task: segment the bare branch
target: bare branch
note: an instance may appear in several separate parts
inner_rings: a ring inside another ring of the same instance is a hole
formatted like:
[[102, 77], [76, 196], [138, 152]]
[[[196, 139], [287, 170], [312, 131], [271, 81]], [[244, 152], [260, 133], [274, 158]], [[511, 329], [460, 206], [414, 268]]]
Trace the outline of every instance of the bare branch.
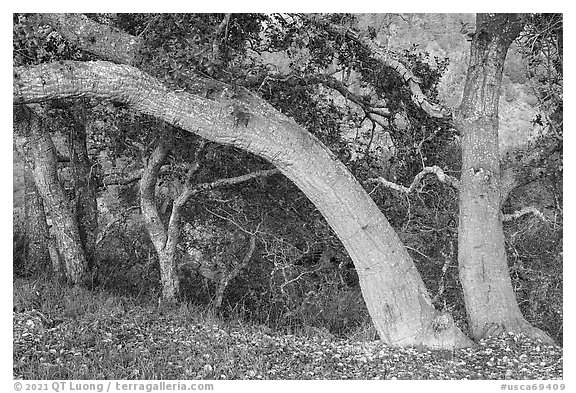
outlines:
[[249, 247], [244, 257], [241, 262], [235, 265], [231, 271], [224, 271], [221, 275], [219, 284], [216, 292], [216, 296], [213, 304], [215, 308], [220, 308], [222, 303], [224, 292], [230, 281], [237, 277], [240, 273], [245, 267], [251, 259], [256, 247], [256, 237], [253, 233], [249, 237]]
[[196, 150], [194, 156], [195, 158], [187, 173], [183, 191], [177, 196], [173, 203], [167, 231], [168, 235], [167, 242], [168, 247], [176, 248], [180, 234], [180, 219], [182, 210], [192, 194], [191, 192], [192, 188], [191, 184], [193, 176], [200, 167], [200, 157], [205, 148], [205, 143], [203, 140]]
[[184, 187], [186, 191], [192, 187], [191, 183], [193, 176], [198, 170], [200, 167], [201, 156], [204, 151], [206, 145], [206, 141], [202, 140], [199, 145], [195, 152], [194, 157], [194, 161], [191, 165], [188, 171], [185, 182]]
[[219, 179], [209, 183], [204, 183], [196, 185], [192, 191], [192, 195], [219, 187], [234, 185], [240, 183], [261, 177], [266, 177], [278, 174], [281, 172], [277, 169], [270, 169], [266, 170], [261, 170], [249, 173], [245, 175], [237, 176], [238, 177]]
[[[457, 179], [444, 173], [442, 169], [437, 166], [426, 167], [419, 173], [415, 177], [411, 185], [408, 187], [391, 182], [381, 177], [377, 178], [368, 179], [368, 183], [376, 183], [406, 194], [410, 194], [415, 190], [422, 180], [427, 174], [435, 174], [440, 182], [447, 184], [459, 190], [460, 186], [460, 181]], [[533, 214], [543, 220], [546, 220], [545, 216], [539, 210], [534, 207], [527, 207], [510, 214], [502, 214], [502, 222], [508, 222], [516, 219], [528, 214]]]
[[369, 98], [355, 93], [349, 90], [347, 85], [330, 75], [324, 74], [318, 74], [310, 76], [303, 76], [295, 74], [285, 74], [275, 73], [277, 74], [263, 76], [259, 79], [251, 80], [249, 85], [257, 85], [261, 86], [268, 80], [286, 82], [292, 79], [302, 85], [316, 84], [320, 84], [339, 93], [346, 99], [358, 105], [364, 112], [367, 118], [383, 127], [389, 126], [373, 115], [376, 115], [385, 118], [390, 118], [393, 114], [385, 107], [376, 106], [372, 105]]
[[381, 184], [387, 187], [395, 190], [401, 192], [408, 194], [413, 192], [419, 184], [424, 177], [428, 174], [435, 174], [440, 182], [447, 184], [459, 190], [460, 184], [459, 180], [449, 175], [445, 174], [441, 168], [437, 166], [433, 166], [431, 167], [426, 167], [419, 173], [415, 177], [411, 185], [407, 187], [389, 181], [381, 177], [369, 179], [368, 178], [368, 182]]
[[227, 217], [214, 212], [206, 207], [205, 206], [205, 210], [216, 217], [229, 222], [235, 226], [243, 232], [251, 236], [256, 235], [259, 231], [260, 226], [262, 222], [259, 223], [257, 227], [253, 232], [249, 231], [242, 225], [241, 225], [234, 220], [228, 213]]
[[106, 224], [106, 225], [98, 234], [97, 238], [95, 242], [95, 248], [99, 245], [108, 234], [112, 227], [116, 225], [120, 221], [126, 220], [128, 214], [132, 211], [140, 208], [140, 206], [132, 206], [125, 209], [115, 218]]
[[453, 259], [454, 251], [454, 244], [451, 239], [448, 243], [448, 254], [441, 250], [441, 254], [444, 258], [444, 263], [442, 267], [442, 273], [439, 282], [438, 289], [436, 294], [432, 300], [433, 303], [437, 302], [442, 296], [445, 290], [445, 282], [447, 269], [451, 267], [451, 263]]
[[102, 182], [105, 186], [118, 185], [126, 185], [134, 183], [140, 180], [142, 176], [143, 169], [138, 169], [128, 173], [110, 173], [104, 174], [104, 179], [103, 177]]
[[546, 219], [543, 213], [542, 214], [539, 210], [534, 207], [526, 207], [514, 212], [509, 214], [503, 214], [502, 217], [502, 221], [505, 222], [509, 222], [513, 220], [517, 219], [527, 214], [533, 214], [538, 217], [542, 220], [545, 221]]
[[325, 86], [337, 91], [345, 98], [359, 105], [367, 114], [376, 114], [380, 116], [389, 118], [391, 115], [390, 111], [386, 108], [382, 107], [374, 107], [370, 105], [369, 99], [363, 96], [361, 96], [350, 91], [346, 85], [330, 75], [320, 74], [308, 79], [319, 82]]

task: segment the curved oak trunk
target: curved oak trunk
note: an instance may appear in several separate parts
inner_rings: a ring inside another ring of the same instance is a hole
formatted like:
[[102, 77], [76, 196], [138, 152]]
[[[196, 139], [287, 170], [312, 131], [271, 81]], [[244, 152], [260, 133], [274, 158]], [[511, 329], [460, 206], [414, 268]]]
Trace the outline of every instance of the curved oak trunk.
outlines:
[[[449, 316], [434, 310], [427, 291], [411, 258], [395, 232], [373, 201], [344, 165], [315, 137], [273, 108], [266, 102], [242, 89], [233, 90], [215, 82], [209, 98], [182, 92], [170, 92], [157, 80], [133, 67], [102, 62], [66, 62], [32, 67], [16, 67], [14, 74], [14, 103], [40, 102], [58, 98], [88, 97], [115, 100], [129, 105], [134, 109], [156, 117], [215, 142], [232, 145], [267, 159], [300, 188], [322, 213], [349, 253], [355, 265], [366, 304], [381, 339], [388, 344], [397, 346], [418, 345], [439, 348], [449, 348], [471, 345], [470, 341], [457, 329]], [[238, 113], [242, 113], [242, 122], [238, 118]]]

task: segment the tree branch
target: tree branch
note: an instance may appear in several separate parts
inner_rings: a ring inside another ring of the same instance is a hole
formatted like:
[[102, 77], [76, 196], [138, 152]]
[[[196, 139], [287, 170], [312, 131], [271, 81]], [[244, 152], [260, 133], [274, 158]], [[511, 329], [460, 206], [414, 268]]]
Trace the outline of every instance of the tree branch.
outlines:
[[236, 264], [230, 272], [226, 267], [224, 272], [222, 272], [216, 293], [214, 301], [214, 307], [217, 309], [221, 307], [223, 298], [224, 292], [230, 281], [237, 277], [241, 271], [248, 263], [252, 257], [256, 247], [256, 237], [254, 233], [249, 236], [249, 247], [244, 257], [240, 263]]
[[539, 218], [544, 221], [546, 220], [544, 214], [534, 207], [526, 207], [514, 212], [509, 214], [503, 214], [502, 217], [502, 221], [505, 222], [509, 222], [513, 220], [517, 219], [527, 214], [533, 214]]
[[[238, 184], [239, 183], [251, 180], [258, 177], [265, 177], [275, 175], [280, 173], [279, 169], [260, 170], [236, 177], [220, 179], [210, 182], [202, 183], [195, 185], [190, 184], [192, 175], [197, 171], [198, 167], [196, 163], [193, 163], [188, 171], [186, 180], [190, 185], [186, 194], [189, 194], [186, 200], [195, 195], [215, 188]], [[120, 174], [116, 173], [106, 174], [103, 180], [103, 185], [127, 185], [141, 180], [144, 169], [138, 169], [126, 174]], [[159, 171], [159, 175], [167, 171], [165, 167], [163, 167]]]
[[408, 188], [402, 185], [391, 182], [381, 177], [369, 179], [368, 178], [367, 182], [381, 184], [389, 188], [408, 194], [413, 192], [422, 180], [427, 174], [435, 174], [440, 182], [447, 184], [459, 190], [460, 184], [459, 180], [449, 175], [445, 174], [441, 168], [437, 166], [433, 166], [431, 167], [426, 167], [419, 173], [415, 177], [412, 183]]
[[156, 204], [155, 191], [159, 170], [170, 151], [168, 138], [171, 138], [166, 131], [161, 137], [157, 145], [149, 157], [145, 167], [142, 172], [142, 176], [140, 180], [140, 206], [145, 225], [154, 246], [159, 255], [166, 246], [168, 235], [160, 217]]
[[99, 232], [95, 242], [95, 247], [97, 247], [104, 239], [108, 234], [112, 227], [116, 225], [120, 221], [126, 220], [128, 214], [134, 210], [139, 210], [141, 206], [132, 206], [125, 209], [115, 218], [108, 222], [104, 228]]
[[329, 75], [319, 74], [308, 79], [315, 81], [338, 92], [346, 99], [358, 105], [364, 112], [367, 118], [380, 125], [381, 127], [386, 128], [388, 125], [384, 123], [379, 119], [374, 117], [373, 115], [377, 115], [386, 118], [390, 118], [392, 115], [388, 109], [384, 107], [375, 107], [371, 105], [369, 100], [362, 96], [356, 94], [350, 91], [345, 84], [339, 81], [335, 78]]
[[138, 169], [128, 173], [110, 173], [104, 174], [102, 181], [103, 185], [107, 186], [118, 185], [126, 185], [134, 183], [140, 180], [142, 176], [143, 169]]
[[[228, 27], [230, 19], [232, 14], [230, 13], [226, 13], [222, 21], [216, 30], [214, 34], [214, 39], [212, 45], [212, 61], [218, 60], [220, 56], [220, 48], [222, 41], [226, 39], [228, 34]], [[224, 34], [224, 38], [220, 37]]]
[[191, 183], [194, 175], [200, 167], [200, 157], [203, 151], [204, 151], [205, 143], [201, 142], [199, 146], [195, 149], [194, 160], [189, 169], [184, 184], [184, 189], [176, 198], [173, 202], [172, 206], [172, 210], [169, 221], [167, 231], [168, 235], [167, 240], [167, 247], [170, 247], [175, 250], [180, 236], [180, 219], [183, 208], [192, 195], [190, 191], [192, 188]]
[[[415, 191], [415, 190], [422, 180], [427, 174], [435, 174], [440, 182], [444, 183], [453, 187], [459, 191], [460, 185], [460, 181], [452, 176], [446, 175], [437, 165], [432, 167], [425, 167], [421, 172], [417, 174], [409, 187], [406, 187], [402, 185], [391, 182], [381, 177], [369, 179], [366, 182], [380, 184], [384, 186], [406, 194], [409, 194]], [[509, 214], [502, 214], [502, 222], [508, 222], [517, 219], [527, 214], [533, 214], [543, 220], [546, 220], [545, 216], [539, 210], [534, 207], [527, 207]]]
[[[188, 178], [183, 192], [178, 196], [174, 202], [171, 216], [169, 222], [168, 230], [169, 236], [168, 235], [169, 241], [173, 241], [179, 232], [179, 223], [181, 211], [190, 198], [195, 195], [202, 192], [208, 191], [215, 188], [232, 185], [251, 180], [258, 177], [264, 177], [274, 175], [281, 172], [277, 169], [263, 170], [252, 172], [248, 174], [231, 178], [218, 179], [218, 180], [212, 182], [199, 184], [193, 187], [190, 184], [190, 180], [191, 174], [195, 172], [198, 167], [198, 160], [192, 166], [189, 172], [189, 178]], [[196, 155], [198, 158], [198, 149]]]
[[193, 195], [219, 187], [235, 185], [236, 184], [254, 179], [260, 177], [266, 177], [278, 174], [281, 172], [277, 169], [269, 169], [267, 170], [261, 170], [253, 172], [243, 175], [235, 177], [229, 178], [219, 179], [209, 183], [204, 183], [196, 185], [190, 192]]
[[420, 80], [405, 66], [399, 61], [393, 53], [383, 48], [377, 43], [362, 36], [356, 31], [346, 27], [331, 23], [314, 15], [303, 14], [302, 17], [306, 20], [321, 27], [328, 32], [335, 35], [344, 36], [356, 43], [361, 45], [369, 50], [375, 60], [379, 61], [382, 65], [393, 69], [397, 72], [407, 85], [411, 92], [413, 102], [426, 112], [430, 116], [436, 118], [451, 118], [451, 111], [439, 104], [430, 102], [426, 96], [422, 93], [420, 86]]
[[373, 106], [368, 98], [357, 94], [350, 91], [346, 85], [330, 75], [323, 74], [319, 74], [307, 76], [303, 76], [295, 74], [283, 74], [278, 73], [264, 76], [260, 78], [251, 80], [249, 86], [261, 85], [268, 80], [280, 81], [285, 82], [291, 79], [302, 85], [316, 84], [320, 84], [333, 90], [339, 93], [346, 99], [358, 105], [369, 119], [377, 123], [383, 127], [387, 127], [387, 125], [380, 120], [372, 115], [375, 115], [386, 118], [390, 118], [392, 114], [386, 107]]
[[[141, 39], [120, 30], [114, 29], [108, 26], [99, 24], [80, 14], [43, 14], [44, 19], [64, 37], [82, 49], [101, 58], [129, 65], [133, 63], [141, 45]], [[450, 111], [440, 105], [429, 102], [420, 89], [419, 80], [402, 64], [391, 56], [394, 56], [375, 43], [362, 37], [357, 33], [347, 28], [322, 21], [311, 15], [304, 15], [304, 19], [320, 25], [328, 31], [334, 34], [344, 35], [348, 38], [368, 48], [379, 62], [384, 65], [392, 68], [397, 71], [407, 84], [412, 93], [413, 101], [431, 116], [439, 118], [446, 118], [451, 116]], [[368, 113], [385, 117], [389, 117], [388, 109], [372, 107], [360, 104], [363, 100], [349, 98], [360, 106]], [[199, 93], [206, 90], [206, 85], [211, 80], [204, 78], [196, 77], [196, 90], [189, 91]], [[112, 38], [107, 43], [98, 41], [93, 43], [94, 37], [104, 37], [109, 30]], [[230, 13], [226, 15], [217, 31], [228, 25]], [[331, 88], [337, 90], [336, 85], [332, 84]], [[189, 89], [194, 89], [194, 86], [189, 86]]]

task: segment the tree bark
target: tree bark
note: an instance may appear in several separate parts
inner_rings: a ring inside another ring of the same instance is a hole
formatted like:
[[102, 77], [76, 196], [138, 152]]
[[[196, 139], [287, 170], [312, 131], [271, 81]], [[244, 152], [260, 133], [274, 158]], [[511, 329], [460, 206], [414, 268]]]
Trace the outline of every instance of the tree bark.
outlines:
[[76, 105], [71, 108], [73, 119], [68, 135], [68, 141], [70, 152], [70, 166], [72, 173], [75, 193], [74, 202], [75, 211], [79, 229], [80, 237], [86, 255], [88, 270], [91, 272], [95, 264], [95, 248], [98, 225], [98, 215], [95, 183], [91, 161], [88, 155], [86, 139], [87, 127], [89, 127], [89, 119], [86, 118], [85, 109], [82, 105]]
[[[471, 345], [470, 341], [458, 330], [448, 315], [437, 312], [411, 258], [395, 232], [373, 201], [343, 164], [315, 137], [261, 99], [242, 89], [232, 92], [228, 86], [216, 82], [211, 99], [183, 92], [171, 92], [152, 77], [132, 67], [102, 62], [65, 62], [29, 67], [17, 67], [14, 71], [14, 103], [40, 102], [58, 98], [83, 97], [115, 100], [129, 105], [134, 109], [156, 117], [213, 141], [234, 146], [267, 159], [302, 190], [321, 212], [345, 246], [355, 264], [366, 305], [382, 340], [393, 346], [420, 345], [437, 348], [450, 348]], [[238, 108], [242, 108], [243, 116], [241, 123], [237, 119]]]
[[155, 189], [159, 171], [163, 163], [169, 152], [169, 143], [167, 139], [168, 136], [165, 134], [160, 137], [159, 143], [150, 156], [142, 174], [140, 182], [140, 202], [141, 210], [145, 225], [155, 249], [158, 255], [162, 289], [162, 301], [168, 303], [176, 303], [179, 289], [179, 279], [177, 273], [174, 259], [176, 251], [177, 240], [170, 239], [162, 221], [156, 205]]
[[549, 336], [532, 326], [522, 316], [513, 291], [507, 263], [501, 213], [501, 185], [498, 142], [498, 108], [504, 63], [509, 46], [522, 29], [519, 16], [508, 14], [478, 14], [477, 19], [477, 29], [472, 42], [469, 67], [462, 102], [456, 114], [455, 122], [462, 136], [462, 168], [459, 209], [459, 275], [462, 284], [471, 333], [474, 338], [478, 339], [505, 331], [520, 332], [549, 341]]
[[57, 161], [56, 150], [51, 138], [43, 128], [39, 116], [24, 105], [18, 108], [16, 127], [20, 128], [19, 132], [27, 137], [27, 142], [30, 154], [30, 160], [33, 164], [32, 170], [35, 184], [49, 212], [55, 232], [59, 253], [63, 257], [67, 280], [72, 284], [84, 284], [86, 277], [86, 259], [81, 243], [77, 224], [57, 174]]
[[24, 162], [25, 204], [26, 234], [26, 246], [24, 252], [24, 270], [30, 272], [40, 272], [48, 270], [50, 266], [50, 256], [48, 247], [49, 241], [49, 230], [46, 219], [46, 215], [42, 199], [35, 185], [31, 165], [25, 158]]

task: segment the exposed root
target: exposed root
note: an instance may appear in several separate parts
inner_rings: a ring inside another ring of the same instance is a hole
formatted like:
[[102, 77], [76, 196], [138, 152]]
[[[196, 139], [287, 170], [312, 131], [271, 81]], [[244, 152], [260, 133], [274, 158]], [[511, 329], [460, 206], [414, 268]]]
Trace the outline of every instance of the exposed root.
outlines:
[[538, 339], [545, 343], [554, 343], [554, 340], [546, 333], [540, 329], [532, 325], [525, 320], [522, 320], [511, 323], [486, 323], [483, 328], [478, 332], [481, 334], [474, 334], [475, 339], [479, 340], [493, 336], [497, 336], [506, 332], [518, 334], [522, 334], [528, 337]]

